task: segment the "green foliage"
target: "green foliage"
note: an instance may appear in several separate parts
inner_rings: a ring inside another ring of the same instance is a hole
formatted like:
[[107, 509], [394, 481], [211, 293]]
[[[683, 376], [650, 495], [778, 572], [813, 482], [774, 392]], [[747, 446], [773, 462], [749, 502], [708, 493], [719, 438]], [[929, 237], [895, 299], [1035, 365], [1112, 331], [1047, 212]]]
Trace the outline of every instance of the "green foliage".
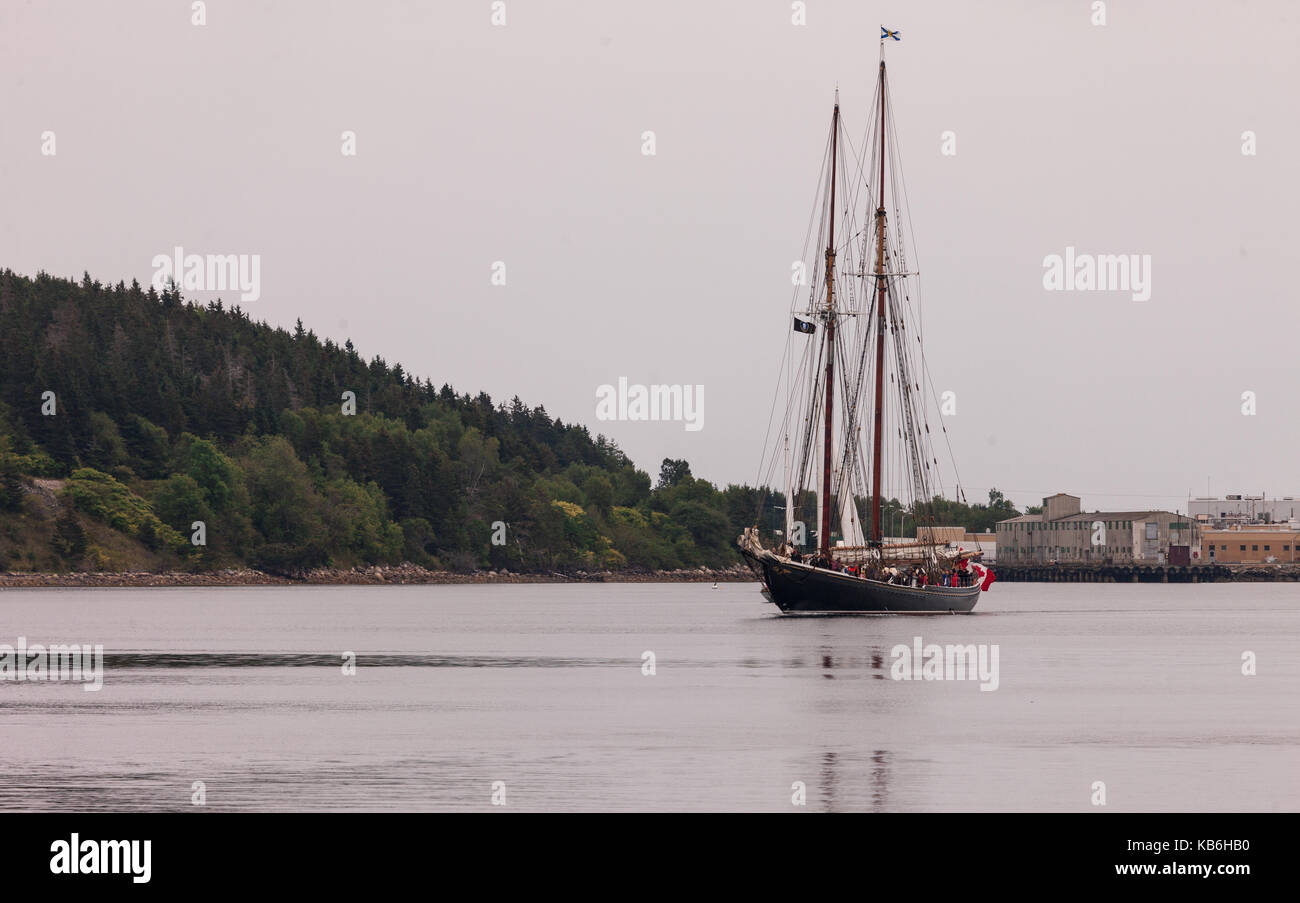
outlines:
[[427, 566], [434, 563], [435, 543], [435, 535], [431, 524], [425, 518], [411, 517], [403, 519], [399, 525], [402, 531], [403, 545], [403, 559], [422, 566]]
[[302, 548], [310, 542], [322, 543], [326, 535], [323, 500], [314, 485], [306, 466], [298, 459], [288, 441], [281, 436], [265, 437], [255, 445], [246, 462], [247, 487], [251, 501], [250, 514], [253, 526], [267, 543]]
[[348, 479], [337, 479], [325, 486], [325, 503], [324, 512], [328, 536], [325, 545], [358, 562], [400, 563], [405, 541], [401, 528], [389, 520], [383, 492], [375, 482], [369, 482], [364, 487]]
[[180, 533], [189, 533], [195, 520], [209, 524], [214, 522], [213, 512], [208, 502], [208, 494], [190, 474], [174, 474], [156, 488], [151, 498], [153, 510], [160, 520]]
[[178, 451], [178, 457], [182, 472], [190, 476], [204, 492], [207, 503], [213, 511], [224, 511], [233, 499], [240, 476], [233, 462], [211, 442], [186, 433], [181, 436]]
[[110, 470], [117, 465], [125, 463], [128, 459], [127, 448], [115, 422], [109, 415], [99, 411], [89, 413], [90, 440], [86, 453], [87, 460], [96, 467], [105, 470]]
[[594, 550], [598, 536], [594, 522], [580, 506], [570, 502], [555, 500], [550, 504], [564, 515], [562, 527], [566, 541], [580, 552], [590, 552]]
[[71, 510], [65, 509], [56, 520], [54, 534], [51, 544], [54, 550], [61, 558], [70, 559], [78, 559], [85, 553], [87, 546], [87, 538], [83, 528]]
[[685, 460], [664, 458], [662, 462], [657, 489], [665, 489], [675, 487], [681, 480], [692, 477], [689, 465]]
[[24, 496], [21, 465], [19, 457], [10, 452], [8, 442], [5, 437], [0, 436], [0, 510], [11, 511], [21, 511]]
[[624, 507], [617, 507], [612, 510], [611, 522], [617, 527], [625, 527], [635, 530], [642, 531], [647, 529], [649, 524], [645, 516], [639, 511], [634, 508]]
[[152, 520], [147, 520], [142, 523], [138, 532], [137, 537], [144, 546], [151, 550], [157, 550], [160, 546], [162, 540], [154, 526], [156, 522]]
[[672, 520], [686, 528], [696, 546], [705, 548], [719, 546], [728, 539], [728, 525], [726, 516], [716, 509], [700, 501], [683, 501], [674, 506], [671, 513]]
[[14, 458], [21, 473], [40, 478], [55, 478], [63, 475], [66, 471], [65, 467], [42, 449], [34, 449], [27, 454], [15, 455]]
[[170, 452], [170, 442], [166, 431], [140, 415], [132, 413], [126, 416], [122, 425], [121, 434], [126, 446], [132, 468], [144, 477], [154, 479], [166, 476], [168, 472], [168, 459]]
[[614, 492], [613, 485], [609, 478], [598, 473], [588, 477], [582, 484], [582, 493], [586, 504], [594, 509], [602, 516], [609, 516], [613, 505]]
[[185, 543], [179, 533], [159, 520], [146, 501], [110, 475], [91, 468], [78, 468], [67, 481], [63, 490], [63, 497], [76, 508], [89, 516], [133, 537], [140, 538], [142, 527], [148, 524], [146, 536], [155, 536], [161, 539], [160, 544], [176, 549], [184, 549]]

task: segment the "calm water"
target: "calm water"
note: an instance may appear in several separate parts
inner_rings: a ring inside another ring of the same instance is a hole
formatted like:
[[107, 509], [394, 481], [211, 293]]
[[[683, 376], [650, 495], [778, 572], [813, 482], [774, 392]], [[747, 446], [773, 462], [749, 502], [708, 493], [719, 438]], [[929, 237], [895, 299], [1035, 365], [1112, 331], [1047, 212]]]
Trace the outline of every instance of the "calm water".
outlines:
[[[205, 781], [208, 809], [491, 810], [492, 782], [504, 781], [508, 808], [516, 810], [1089, 810], [1093, 781], [1105, 781], [1109, 810], [1300, 810], [1300, 587], [1294, 584], [1172, 586], [997, 584], [971, 616], [778, 618], [752, 585], [610, 585], [12, 590], [0, 592], [0, 641], [103, 643], [108, 662], [101, 692], [60, 683], [0, 683], [4, 749], [0, 809], [193, 810], [191, 783]], [[976, 682], [892, 681], [890, 649], [919, 635], [928, 643], [999, 644], [1000, 687], [983, 693]], [[1258, 675], [1241, 676], [1241, 656], [1248, 649], [1258, 657]], [[807, 807], [791, 806], [793, 782], [806, 785]], [[356, 676], [342, 675], [342, 652], [358, 655]], [[641, 674], [645, 650], [656, 656], [656, 675]]]

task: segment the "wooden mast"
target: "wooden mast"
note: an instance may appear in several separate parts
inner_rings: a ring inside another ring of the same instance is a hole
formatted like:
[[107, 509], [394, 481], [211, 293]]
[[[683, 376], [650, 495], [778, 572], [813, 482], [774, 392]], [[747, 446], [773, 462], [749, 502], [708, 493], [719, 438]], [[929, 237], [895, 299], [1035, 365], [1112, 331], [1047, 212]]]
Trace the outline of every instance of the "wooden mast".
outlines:
[[830, 565], [831, 482], [833, 466], [832, 457], [833, 433], [833, 379], [834, 369], [835, 321], [833, 287], [834, 283], [837, 157], [839, 107], [837, 91], [832, 120], [832, 154], [829, 229], [825, 271], [827, 294], [824, 441], [821, 517], [819, 528], [819, 551], [827, 566]]
[[878, 208], [876, 212], [877, 226], [876, 286], [877, 290], [876, 307], [877, 311], [874, 409], [874, 426], [872, 484], [872, 522], [870, 544], [883, 548], [881, 513], [881, 484], [882, 462], [884, 338], [886, 323], [885, 309], [887, 286], [885, 275], [885, 229], [884, 178], [886, 145], [885, 136], [885, 66], [882, 40], [882, 58], [880, 64], [880, 183]]

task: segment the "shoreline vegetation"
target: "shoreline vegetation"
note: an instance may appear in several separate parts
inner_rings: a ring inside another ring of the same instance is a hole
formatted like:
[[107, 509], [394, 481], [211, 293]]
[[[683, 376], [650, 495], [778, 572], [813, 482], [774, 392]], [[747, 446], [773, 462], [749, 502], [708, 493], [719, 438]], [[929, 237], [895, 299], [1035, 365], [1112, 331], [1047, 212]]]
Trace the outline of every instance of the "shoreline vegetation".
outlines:
[[[434, 570], [407, 563], [399, 565], [315, 569], [299, 577], [287, 577], [245, 568], [230, 568], [207, 572], [71, 572], [60, 573], [0, 572], [0, 589], [55, 587], [120, 587], [125, 588], [283, 586], [555, 584], [580, 583], [735, 583], [760, 582], [744, 564], [720, 568], [699, 567], [667, 570], [519, 573], [507, 569], [466, 572]], [[1300, 565], [1294, 564], [1226, 566], [1232, 575], [1220, 582], [1281, 582], [1300, 581]], [[1010, 582], [1053, 582], [1048, 580], [1018, 581]]]
[[311, 571], [298, 578], [285, 577], [245, 568], [232, 568], [209, 572], [136, 572], [0, 573], [0, 588], [45, 587], [222, 587], [280, 585], [447, 585], [588, 583], [592, 582], [655, 583], [755, 582], [758, 578], [745, 566], [644, 571], [612, 571], [561, 573], [517, 573], [506, 570], [463, 572], [432, 570], [410, 563], [393, 566], [368, 566], [346, 569], [322, 568]]

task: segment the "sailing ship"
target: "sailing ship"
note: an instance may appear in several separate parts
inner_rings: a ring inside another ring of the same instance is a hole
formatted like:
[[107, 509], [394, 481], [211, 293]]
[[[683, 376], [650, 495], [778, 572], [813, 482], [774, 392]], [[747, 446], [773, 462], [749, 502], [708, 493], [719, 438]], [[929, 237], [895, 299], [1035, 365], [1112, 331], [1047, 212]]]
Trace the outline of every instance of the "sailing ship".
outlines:
[[[979, 562], [981, 549], [951, 548], [937, 537], [935, 511], [945, 489], [928, 419], [929, 400], [938, 401], [927, 371], [922, 340], [917, 273], [909, 271], [905, 237], [911, 235], [894, 131], [884, 50], [885, 37], [897, 37], [883, 29], [879, 73], [867, 137], [855, 152], [845, 135], [837, 89], [818, 196], [822, 200], [815, 242], [811, 223], [804, 251], [825, 247], [804, 287], [797, 284], [781, 384], [788, 399], [777, 442], [769, 441], [764, 454], [768, 485], [773, 485], [778, 461], [785, 471], [785, 523], [779, 544], [765, 546], [758, 521], [737, 539], [743, 558], [764, 581], [763, 595], [783, 612], [970, 612], [994, 578]], [[893, 483], [890, 510], [896, 521], [915, 527], [916, 539], [886, 539], [884, 515], [886, 479]], [[815, 534], [804, 525], [815, 509]], [[870, 510], [864, 533], [860, 504]], [[957, 499], [964, 499], [959, 480], [954, 482]]]

